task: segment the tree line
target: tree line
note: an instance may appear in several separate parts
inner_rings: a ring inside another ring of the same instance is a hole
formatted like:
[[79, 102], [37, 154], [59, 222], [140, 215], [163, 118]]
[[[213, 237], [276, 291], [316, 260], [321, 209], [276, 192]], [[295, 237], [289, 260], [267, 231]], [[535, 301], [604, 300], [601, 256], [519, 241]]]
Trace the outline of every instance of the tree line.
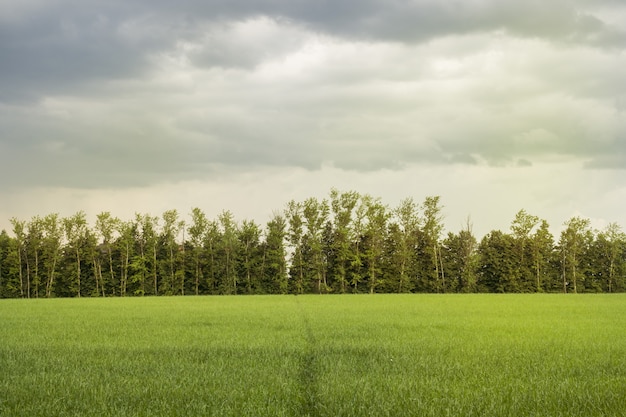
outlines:
[[82, 211], [64, 219], [57, 214], [33, 217], [29, 220], [11, 219], [12, 235], [3, 230], [0, 234], [0, 297], [42, 298], [47, 297], [123, 296], [211, 294], [393, 293], [416, 292], [444, 293], [461, 292], [623, 292], [626, 287], [626, 236], [619, 225], [611, 223], [602, 231], [591, 230], [589, 219], [574, 217], [566, 221], [558, 240], [550, 233], [547, 221], [521, 210], [515, 216], [508, 231], [493, 230], [477, 242], [469, 222], [458, 232], [445, 235], [440, 196], [427, 197], [419, 204], [409, 197], [392, 209], [373, 196], [333, 189], [327, 198], [290, 201], [282, 211], [275, 212], [263, 227], [252, 220], [237, 221], [229, 210], [210, 220], [200, 208], [193, 208], [186, 222], [176, 210], [167, 210], [159, 217], [139, 213], [131, 220], [122, 220], [106, 212], [99, 213], [94, 226], [89, 225]]

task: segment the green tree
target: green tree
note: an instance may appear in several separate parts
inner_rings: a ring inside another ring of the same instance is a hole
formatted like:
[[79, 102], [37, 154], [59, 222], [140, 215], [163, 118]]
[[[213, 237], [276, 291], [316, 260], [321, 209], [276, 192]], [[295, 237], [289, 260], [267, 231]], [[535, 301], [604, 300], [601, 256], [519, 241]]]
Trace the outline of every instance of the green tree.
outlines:
[[138, 284], [138, 288], [134, 292], [135, 295], [140, 295], [142, 296], [146, 294], [146, 284], [149, 272], [148, 267], [147, 241], [148, 239], [147, 232], [144, 228], [144, 218], [145, 216], [135, 212], [135, 218], [134, 220], [136, 227], [135, 243], [136, 253], [131, 259], [129, 267], [130, 269], [130, 281], [134, 284]]
[[206, 269], [207, 267], [206, 278], [206, 286], [210, 294], [215, 294], [219, 293], [219, 272], [220, 268], [219, 263], [219, 248], [222, 237], [217, 221], [208, 221], [206, 232], [204, 238], [204, 249], [207, 260]]
[[43, 224], [42, 219], [38, 216], [34, 216], [27, 224], [26, 247], [25, 257], [26, 263], [26, 272], [27, 298], [31, 297], [31, 289], [37, 299], [39, 296], [39, 290], [42, 284], [40, 275], [40, 271], [42, 244], [44, 237]]
[[[112, 287], [116, 282], [116, 278], [114, 270], [113, 257], [113, 247], [115, 234], [119, 227], [120, 221], [118, 218], [112, 216], [110, 212], [102, 212], [96, 216], [96, 231], [99, 235], [102, 241], [101, 246], [106, 252], [108, 268], [108, 279], [106, 280]], [[102, 273], [100, 273], [102, 281], [101, 286], [103, 296], [106, 296], [106, 285]]]
[[245, 285], [245, 292], [251, 294], [258, 291], [260, 286], [258, 280], [262, 264], [260, 242], [261, 229], [254, 221], [248, 220], [244, 220], [237, 232], [240, 260], [239, 264], [241, 271], [241, 276]]
[[624, 276], [625, 266], [626, 240], [626, 236], [617, 223], [610, 223], [606, 228], [602, 234], [608, 243], [606, 255], [609, 261], [607, 277], [607, 288], [608, 292], [613, 292], [617, 288], [623, 290], [623, 286], [620, 288], [617, 277], [621, 275]]
[[566, 228], [561, 234], [559, 244], [561, 252], [562, 266], [563, 292], [567, 292], [571, 282], [572, 291], [577, 294], [579, 279], [584, 279], [584, 271], [581, 271], [581, 259], [584, 253], [593, 239], [593, 236], [590, 227], [590, 221], [576, 216], [563, 223]]
[[533, 266], [536, 266], [536, 261], [532, 258], [537, 254], [532, 249], [532, 245], [531, 232], [539, 222], [539, 217], [529, 214], [522, 208], [516, 215], [511, 225], [511, 229], [516, 246], [515, 255], [515, 262], [516, 266], [515, 271], [516, 278], [520, 281], [521, 290], [525, 292], [533, 290], [537, 290], [536, 274], [533, 274]]
[[379, 285], [382, 274], [382, 270], [384, 247], [387, 225], [390, 215], [387, 207], [381, 203], [380, 199], [375, 199], [368, 195], [363, 197], [363, 203], [366, 209], [365, 213], [366, 223], [364, 230], [364, 243], [363, 256], [368, 272], [368, 289], [370, 294], [374, 293]]
[[[19, 281], [19, 292], [22, 299], [25, 295], [25, 289], [23, 269], [22, 262], [22, 257], [25, 250], [25, 241], [26, 237], [25, 226], [25, 221], [19, 220], [16, 218], [12, 218], [10, 221], [13, 227], [13, 232], [15, 236], [16, 242], [15, 248], [17, 256], [18, 271]], [[29, 285], [28, 283], [26, 294], [29, 299]]]
[[158, 252], [159, 242], [159, 236], [158, 232], [159, 224], [159, 217], [146, 214], [142, 216], [141, 223], [141, 232], [143, 241], [147, 251], [152, 255], [150, 257], [151, 261], [149, 264], [149, 273], [152, 278], [152, 286], [151, 293], [158, 296], [159, 280]]
[[422, 283], [421, 288], [427, 291], [446, 292], [445, 272], [441, 258], [441, 236], [443, 229], [443, 222], [442, 209], [439, 196], [427, 197], [422, 205], [423, 214], [421, 224], [422, 224], [421, 233], [422, 240], [421, 244], [422, 248], [421, 252], [423, 256], [421, 260], [422, 267], [421, 269]]
[[231, 211], [223, 211], [218, 218], [221, 231], [221, 238], [219, 244], [219, 252], [222, 258], [222, 292], [226, 294], [237, 294], [238, 290], [237, 267], [238, 243], [238, 226]]
[[163, 225], [161, 231], [161, 240], [166, 253], [166, 257], [163, 261], [162, 269], [163, 271], [163, 278], [161, 284], [163, 291], [166, 295], [173, 295], [177, 293], [184, 283], [180, 283], [181, 276], [178, 267], [178, 252], [180, 247], [177, 241], [179, 235], [184, 225], [179, 219], [179, 215], [177, 210], [167, 210], [162, 214]]
[[134, 249], [136, 238], [137, 226], [135, 222], [131, 221], [122, 221], [117, 225], [119, 237], [117, 243], [120, 255], [120, 284], [119, 293], [122, 297], [126, 296], [129, 279], [130, 263], [135, 251]]
[[359, 286], [366, 278], [367, 272], [364, 268], [364, 248], [366, 236], [366, 230], [367, 220], [366, 215], [368, 206], [367, 203], [368, 196], [359, 195], [358, 201], [353, 213], [353, 218], [351, 223], [352, 239], [351, 257], [348, 267], [348, 281], [352, 288], [352, 292], [359, 293]]
[[0, 233], [0, 298], [13, 297], [20, 297], [21, 283], [19, 280], [19, 274], [16, 274], [18, 263], [18, 256], [17, 239], [12, 239], [4, 229]]
[[278, 213], [274, 213], [272, 219], [267, 223], [264, 250], [261, 287], [263, 292], [268, 293], [284, 294], [288, 292], [287, 270], [286, 259], [285, 241], [287, 234], [287, 224], [285, 218]]
[[43, 265], [46, 272], [47, 277], [46, 284], [46, 297], [51, 297], [54, 289], [57, 266], [59, 261], [63, 235], [63, 227], [57, 213], [46, 215], [42, 220], [44, 235], [42, 246]]
[[520, 292], [519, 283], [515, 274], [516, 266], [514, 260], [515, 242], [512, 236], [496, 230], [486, 235], [481, 241], [478, 248], [479, 255], [478, 276], [478, 289], [481, 291], [505, 293], [506, 292]]
[[473, 234], [471, 224], [468, 219], [466, 228], [460, 231], [456, 234], [450, 232], [443, 243], [442, 261], [446, 267], [449, 286], [449, 290], [466, 293], [477, 291], [477, 271], [478, 259], [477, 252], [478, 242]]
[[352, 226], [353, 214], [355, 208], [361, 196], [356, 191], [340, 192], [336, 189], [332, 189], [330, 195], [334, 229], [333, 248], [335, 259], [335, 264], [334, 279], [337, 284], [339, 292], [344, 293], [348, 284], [348, 268], [351, 262], [354, 258], [353, 243], [355, 238]]
[[82, 240], [82, 249], [86, 263], [83, 274], [88, 279], [83, 287], [86, 293], [94, 297], [100, 296], [103, 289], [101, 286], [103, 285], [101, 270], [101, 261], [98, 246], [98, 239], [95, 232], [91, 228], [87, 227], [84, 237]]
[[397, 226], [398, 237], [397, 258], [399, 275], [397, 291], [400, 293], [405, 292], [409, 292], [415, 287], [415, 282], [411, 279], [416, 256], [417, 238], [419, 230], [419, 226], [418, 207], [411, 197], [400, 202], [399, 206], [394, 210], [394, 214]]
[[300, 294], [304, 292], [304, 265], [303, 252], [304, 222], [302, 216], [302, 204], [292, 200], [287, 205], [285, 215], [288, 225], [288, 231], [287, 238], [292, 252], [289, 273], [292, 285], [291, 285], [293, 293]]
[[198, 208], [193, 208], [191, 214], [192, 222], [189, 230], [194, 266], [194, 284], [195, 294], [199, 295], [200, 283], [204, 281], [203, 276], [203, 272], [205, 265], [203, 258], [204, 248], [203, 244], [206, 237], [209, 222], [204, 212]]
[[544, 220], [542, 220], [539, 226], [531, 237], [531, 241], [534, 263], [535, 289], [538, 293], [546, 290], [551, 280], [550, 277], [551, 263], [554, 251], [554, 236], [550, 233], [548, 223]]
[[62, 222], [67, 242], [68, 249], [74, 253], [76, 270], [75, 268], [75, 281], [73, 282], [77, 297], [81, 297], [81, 241], [85, 238], [87, 227], [86, 215], [82, 210], [70, 217], [62, 219]]
[[132, 256], [130, 267], [132, 274], [131, 280], [134, 284], [138, 284], [134, 294], [141, 295], [149, 294], [158, 295], [159, 289], [159, 239], [158, 228], [159, 218], [148, 214], [142, 214], [136, 213], [134, 222], [136, 230], [135, 241], [135, 245], [136, 253]]
[[596, 238], [589, 248], [586, 258], [586, 262], [591, 266], [586, 272], [585, 282], [587, 288], [594, 291], [613, 292], [622, 287], [619, 277], [624, 275], [624, 258], [626, 238], [619, 225], [615, 223], [609, 223], [605, 229], [597, 233]]
[[309, 256], [305, 262], [308, 266], [307, 270], [311, 272], [311, 276], [306, 279], [307, 283], [314, 282], [315, 291], [321, 294], [328, 291], [328, 287], [326, 277], [326, 260], [324, 255], [323, 238], [324, 226], [328, 220], [329, 210], [328, 204], [326, 200], [319, 201], [314, 198], [310, 198], [304, 201], [302, 213], [306, 227], [305, 240], [306, 239]]

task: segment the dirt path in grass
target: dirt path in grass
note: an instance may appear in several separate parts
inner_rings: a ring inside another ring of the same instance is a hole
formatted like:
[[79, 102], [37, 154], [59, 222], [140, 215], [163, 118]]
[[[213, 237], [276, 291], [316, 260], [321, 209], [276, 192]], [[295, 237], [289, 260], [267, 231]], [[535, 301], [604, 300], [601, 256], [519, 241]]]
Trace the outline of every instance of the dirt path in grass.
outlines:
[[300, 398], [300, 411], [299, 415], [303, 416], [316, 417], [321, 416], [321, 404], [319, 396], [318, 384], [319, 368], [318, 357], [319, 355], [317, 342], [311, 326], [309, 315], [296, 295], [296, 305], [302, 321], [303, 335], [305, 339], [305, 345], [300, 357], [299, 372]]

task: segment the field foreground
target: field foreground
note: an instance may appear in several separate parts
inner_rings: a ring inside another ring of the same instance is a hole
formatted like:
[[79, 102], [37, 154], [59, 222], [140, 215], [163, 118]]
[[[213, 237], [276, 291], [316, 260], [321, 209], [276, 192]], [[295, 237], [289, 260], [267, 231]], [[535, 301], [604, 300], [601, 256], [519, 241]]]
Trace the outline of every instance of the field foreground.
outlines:
[[189, 297], [110, 299], [0, 300], [0, 416], [15, 416], [479, 416], [626, 416], [626, 295], [434, 295]]

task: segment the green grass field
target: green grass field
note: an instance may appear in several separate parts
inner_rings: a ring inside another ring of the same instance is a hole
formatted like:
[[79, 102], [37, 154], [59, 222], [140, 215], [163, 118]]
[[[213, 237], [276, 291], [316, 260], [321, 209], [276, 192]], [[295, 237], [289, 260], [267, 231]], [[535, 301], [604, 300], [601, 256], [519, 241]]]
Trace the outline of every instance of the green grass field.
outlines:
[[100, 299], [0, 300], [0, 416], [449, 416], [626, 416], [626, 295], [365, 295], [361, 296], [288, 296], [184, 297]]

